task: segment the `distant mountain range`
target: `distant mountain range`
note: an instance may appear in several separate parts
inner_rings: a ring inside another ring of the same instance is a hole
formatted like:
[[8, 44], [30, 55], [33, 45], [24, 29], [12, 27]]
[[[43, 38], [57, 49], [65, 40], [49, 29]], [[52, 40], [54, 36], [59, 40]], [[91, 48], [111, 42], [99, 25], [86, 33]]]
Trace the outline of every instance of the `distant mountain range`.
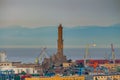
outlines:
[[[106, 26], [82, 26], [68, 27], [62, 26], [64, 27], [63, 29], [64, 43], [66, 47], [70, 47], [71, 46], [75, 47], [84, 46], [86, 44], [94, 42], [100, 47], [104, 47], [112, 43], [116, 45], [116, 47], [120, 47], [120, 24], [114, 24], [116, 25]], [[28, 27], [16, 26], [11, 26], [9, 27], [4, 27], [0, 28], [0, 46], [17, 46], [21, 45], [28, 46], [38, 46], [45, 45], [52, 46], [56, 46], [57, 42], [57, 26], [47, 26], [32, 28]]]

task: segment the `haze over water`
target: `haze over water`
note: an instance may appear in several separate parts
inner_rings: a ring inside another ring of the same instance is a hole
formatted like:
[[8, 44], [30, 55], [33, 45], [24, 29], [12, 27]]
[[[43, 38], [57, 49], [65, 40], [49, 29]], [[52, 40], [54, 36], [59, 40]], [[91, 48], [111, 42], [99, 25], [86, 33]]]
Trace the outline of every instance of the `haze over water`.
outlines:
[[[40, 53], [41, 49], [39, 48], [4, 48], [4, 51], [5, 49], [7, 55], [7, 59], [10, 61], [22, 61], [24, 63], [33, 63], [35, 59]], [[111, 58], [111, 48], [90, 48], [89, 50], [89, 54], [91, 55], [87, 56], [91, 59], [106, 59], [104, 58], [108, 59]], [[65, 48], [64, 51], [64, 53], [67, 57], [67, 59], [78, 60], [83, 59], [83, 57], [85, 52], [85, 48]], [[46, 51], [47, 56], [51, 56], [51, 55], [55, 54], [57, 49], [53, 48], [48, 48]], [[115, 48], [115, 55], [117, 59], [120, 59], [120, 48]], [[1, 47], [0, 50], [3, 50]]]

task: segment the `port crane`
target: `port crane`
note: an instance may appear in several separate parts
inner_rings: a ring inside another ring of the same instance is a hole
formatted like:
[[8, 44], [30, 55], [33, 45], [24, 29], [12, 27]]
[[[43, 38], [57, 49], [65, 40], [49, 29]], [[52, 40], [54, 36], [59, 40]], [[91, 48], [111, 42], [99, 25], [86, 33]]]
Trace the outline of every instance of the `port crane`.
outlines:
[[84, 64], [86, 67], [86, 61], [88, 56], [88, 52], [89, 44], [86, 45], [86, 46], [84, 58]]
[[40, 64], [39, 63], [41, 64], [43, 61], [46, 56], [47, 58], [46, 49], [48, 48], [45, 48], [47, 47], [43, 48], [38, 56], [36, 57], [35, 62], [36, 64]]
[[89, 46], [91, 46], [95, 47], [97, 45], [94, 43], [92, 44], [87, 44], [86, 46], [84, 58], [84, 63], [85, 67], [88, 59], [89, 51]]
[[108, 60], [108, 63], [112, 63], [115, 64], [115, 54], [114, 50], [115, 51], [112, 43], [111, 46], [111, 54], [107, 55], [107, 52], [105, 56], [106, 56], [105, 59]]
[[115, 56], [113, 44], [111, 44], [112, 56], [112, 61], [114, 65], [115, 63]]

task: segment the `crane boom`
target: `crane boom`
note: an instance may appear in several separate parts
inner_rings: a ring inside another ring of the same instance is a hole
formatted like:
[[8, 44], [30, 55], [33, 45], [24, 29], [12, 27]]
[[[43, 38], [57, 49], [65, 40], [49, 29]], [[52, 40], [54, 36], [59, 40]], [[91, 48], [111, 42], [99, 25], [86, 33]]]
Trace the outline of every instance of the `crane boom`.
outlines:
[[43, 60], [46, 56], [46, 48], [43, 48], [40, 53], [35, 60], [35, 63], [40, 64], [38, 63], [42, 63]]
[[112, 56], [112, 60], [115, 65], [115, 56], [113, 44], [111, 44]]
[[87, 44], [86, 47], [84, 57], [84, 63], [85, 67], [88, 59], [89, 53], [89, 47], [91, 46], [95, 47], [97, 45], [94, 43], [92, 44]]
[[86, 61], [89, 53], [88, 54], [89, 50], [88, 52], [89, 46], [89, 44], [87, 44], [86, 47], [84, 57], [84, 65], [86, 65]]

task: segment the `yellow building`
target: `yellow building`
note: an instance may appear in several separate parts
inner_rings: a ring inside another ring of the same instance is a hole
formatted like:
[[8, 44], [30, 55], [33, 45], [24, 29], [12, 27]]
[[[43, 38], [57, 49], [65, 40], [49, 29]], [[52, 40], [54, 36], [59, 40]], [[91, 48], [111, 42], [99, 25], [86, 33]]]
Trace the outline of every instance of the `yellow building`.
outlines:
[[58, 75], [57, 75], [53, 77], [47, 77], [35, 78], [27, 78], [24, 80], [85, 80], [85, 77], [83, 76], [67, 76], [61, 77]]
[[12, 67], [12, 65], [13, 67], [12, 62], [0, 62], [0, 67]]
[[120, 75], [95, 75], [97, 76], [93, 76], [93, 80], [120, 80]]
[[70, 67], [72, 64], [73, 63], [70, 63], [64, 62], [63, 65], [64, 68]]

